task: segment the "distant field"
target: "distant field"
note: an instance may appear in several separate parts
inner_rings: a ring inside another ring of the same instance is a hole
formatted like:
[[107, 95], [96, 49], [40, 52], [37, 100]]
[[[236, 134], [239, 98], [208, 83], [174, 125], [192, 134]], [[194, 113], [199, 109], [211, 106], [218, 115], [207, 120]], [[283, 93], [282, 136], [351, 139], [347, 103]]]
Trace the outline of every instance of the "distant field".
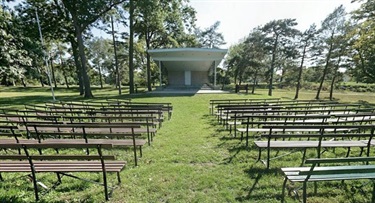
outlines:
[[[259, 152], [252, 145], [248, 148], [237, 138], [233, 138], [209, 113], [209, 99], [263, 98], [268, 98], [266, 89], [256, 90], [256, 94], [228, 94], [164, 95], [138, 94], [133, 96], [133, 101], [164, 102], [171, 102], [174, 108], [172, 119], [165, 122], [158, 132], [152, 145], [145, 147], [138, 167], [133, 166], [131, 151], [115, 150], [115, 154], [129, 162], [129, 166], [121, 173], [123, 183], [114, 191], [110, 202], [227, 202], [280, 202], [283, 179], [278, 168], [284, 166], [300, 166], [302, 154], [297, 152], [272, 161], [271, 170], [266, 170], [263, 164], [255, 161]], [[363, 192], [351, 186], [358, 186], [367, 181], [348, 181], [343, 185], [339, 182], [326, 182], [318, 183], [318, 194], [313, 193], [313, 184], [309, 184], [308, 195], [308, 202], [324, 203], [339, 202], [371, 202], [372, 183], [363, 187]], [[45, 194], [40, 202], [103, 202], [102, 187], [92, 184], [63, 177], [62, 184], [49, 191], [42, 190]], [[52, 99], [49, 88], [42, 88], [0, 87], [0, 108], [21, 108], [25, 104], [39, 104]], [[30, 202], [34, 201], [32, 186], [28, 179], [17, 174], [2, 174], [5, 180], [0, 185], [0, 202]], [[375, 93], [356, 93], [344, 91], [334, 93], [334, 98], [341, 102], [348, 102], [352, 103], [361, 102], [368, 105], [375, 105]], [[128, 94], [119, 96], [114, 88], [99, 89], [95, 88], [93, 92], [96, 100], [102, 100], [106, 98], [129, 98]], [[76, 89], [68, 90], [64, 88], [57, 88], [55, 93], [58, 100], [82, 100]], [[294, 99], [294, 90], [283, 90], [275, 89], [273, 97], [285, 99]], [[53, 174], [47, 175], [40, 175], [40, 180], [50, 185], [56, 178]], [[347, 151], [338, 149], [334, 153], [330, 150], [324, 153], [324, 157], [332, 157], [336, 154], [344, 156]], [[316, 92], [310, 92], [300, 91], [300, 99], [313, 99]], [[100, 176], [81, 174], [87, 178], [100, 179]], [[308, 149], [307, 156], [314, 157], [316, 152]], [[299, 202], [291, 196], [287, 196], [287, 202]], [[321, 99], [326, 99], [329, 93], [323, 92]], [[352, 155], [358, 155], [359, 149], [353, 149]], [[111, 183], [115, 183], [115, 176], [110, 176]]]

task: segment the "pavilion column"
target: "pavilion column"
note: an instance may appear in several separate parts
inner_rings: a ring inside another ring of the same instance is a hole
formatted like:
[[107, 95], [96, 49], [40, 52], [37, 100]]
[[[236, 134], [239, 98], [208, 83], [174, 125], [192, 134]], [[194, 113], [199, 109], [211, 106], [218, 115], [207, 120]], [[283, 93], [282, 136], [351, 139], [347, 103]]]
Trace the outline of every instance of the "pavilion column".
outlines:
[[159, 63], [159, 76], [160, 86], [162, 89], [162, 66], [160, 65], [162, 65], [160, 60], [158, 61]]
[[214, 61], [214, 88], [216, 88], [216, 61]]

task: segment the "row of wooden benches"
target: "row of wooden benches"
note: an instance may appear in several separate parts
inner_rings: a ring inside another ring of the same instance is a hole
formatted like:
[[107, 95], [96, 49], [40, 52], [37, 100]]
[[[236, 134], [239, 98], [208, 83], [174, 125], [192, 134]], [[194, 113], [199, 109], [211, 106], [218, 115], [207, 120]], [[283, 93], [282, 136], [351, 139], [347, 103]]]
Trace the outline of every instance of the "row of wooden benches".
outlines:
[[[44, 183], [39, 182], [37, 178], [37, 173], [55, 173], [57, 176], [57, 184], [62, 183], [62, 176], [66, 176], [79, 179], [83, 179], [71, 173], [78, 172], [93, 172], [102, 174], [102, 182], [90, 181], [103, 185], [105, 199], [109, 200], [109, 190], [107, 173], [116, 173], [119, 184], [121, 181], [119, 173], [123, 170], [126, 165], [126, 161], [117, 161], [114, 155], [105, 155], [102, 149], [109, 149], [113, 148], [113, 144], [105, 144], [87, 143], [78, 141], [74, 142], [65, 143], [57, 141], [46, 143], [32, 143], [20, 141], [19, 143], [9, 142], [0, 142], [0, 149], [11, 150], [19, 150], [19, 154], [10, 153], [2, 154], [0, 155], [0, 180], [4, 182], [4, 178], [1, 173], [17, 173], [24, 172], [29, 173], [32, 180], [36, 202], [40, 199], [38, 191], [38, 185], [47, 188]], [[53, 154], [43, 154], [41, 150], [47, 150], [49, 149], [58, 150], [69, 149], [71, 153], [72, 149], [96, 149], [97, 151], [95, 156], [91, 150], [91, 154], [84, 154], [78, 155], [77, 153], [83, 150], [75, 150], [73, 154], [63, 154], [59, 153]]]
[[[46, 110], [36, 109], [20, 110], [4, 110], [0, 117], [1, 124], [0, 129], [0, 149], [6, 150], [13, 149], [17, 150], [18, 154], [10, 153], [0, 154], [0, 178], [2, 180], [1, 172], [30, 172], [34, 185], [35, 196], [38, 201], [39, 198], [37, 185], [45, 186], [37, 181], [36, 173], [51, 172], [56, 173], [60, 184], [62, 176], [67, 176], [75, 178], [80, 178], [70, 173], [73, 172], [100, 172], [103, 176], [103, 182], [101, 183], [104, 187], [105, 199], [108, 200], [109, 196], [109, 187], [107, 181], [107, 172], [116, 172], [119, 183], [120, 181], [119, 172], [125, 167], [126, 163], [125, 158], [119, 158], [124, 161], [117, 161], [113, 155], [104, 155], [102, 149], [111, 149], [115, 147], [128, 148], [132, 148], [134, 155], [134, 164], [137, 165], [138, 156], [137, 151], [139, 148], [139, 155], [142, 156], [142, 148], [147, 142], [150, 143], [156, 132], [156, 125], [161, 123], [164, 120], [154, 115], [154, 111], [150, 109], [137, 111], [116, 110], [116, 112], [108, 110], [101, 110], [105, 113], [97, 112], [94, 114], [88, 114], [82, 115], [85, 110], [62, 109]], [[85, 149], [87, 154], [81, 155], [74, 154], [78, 151], [75, 151], [68, 155], [60, 153], [56, 154], [46, 153], [42, 153], [48, 148], [54, 149], [58, 152], [62, 149], [68, 149], [68, 154], [73, 148]], [[140, 139], [142, 134], [147, 134], [148, 140]], [[93, 148], [97, 148], [97, 155], [93, 155]], [[36, 152], [40, 153], [36, 155], [29, 152]], [[77, 113], [71, 111], [79, 111], [81, 114]]]
[[102, 103], [98, 104], [97, 103], [81, 102], [61, 102], [63, 101], [55, 102], [48, 102], [43, 105], [33, 105], [29, 104], [25, 105], [25, 109], [30, 110], [53, 111], [82, 111], [93, 114], [94, 113], [104, 111], [120, 111], [139, 112], [151, 110], [155, 110], [166, 113], [169, 120], [172, 116], [173, 108], [171, 103], [162, 103], [140, 102], [131, 102], [127, 100], [123, 101], [116, 100], [118, 101], [110, 101], [106, 103]]
[[[246, 139], [248, 142], [249, 133], [259, 133], [258, 136], [254, 136], [254, 146], [259, 149], [258, 157], [258, 161], [262, 160], [262, 151], [266, 151], [266, 157], [264, 161], [268, 170], [272, 159], [285, 155], [276, 153], [276, 157], [272, 157], [271, 150], [303, 150], [302, 163], [312, 166], [287, 167], [281, 168], [284, 178], [282, 193], [282, 202], [284, 199], [286, 186], [287, 182], [303, 182], [303, 202], [307, 202], [307, 182], [339, 180], [366, 179], [373, 179], [375, 175], [375, 165], [370, 164], [370, 161], [375, 161], [371, 156], [371, 149], [375, 143], [372, 141], [374, 133], [375, 125], [371, 124], [375, 116], [372, 111], [360, 114], [354, 109], [357, 105], [334, 105], [340, 106], [340, 114], [333, 114], [322, 109], [332, 108], [332, 104], [322, 104], [322, 108], [314, 112], [303, 114], [298, 110], [293, 114], [282, 112], [275, 113], [273, 106], [267, 105], [263, 105], [265, 109], [259, 110], [262, 105], [253, 105], [258, 107], [252, 108], [248, 105], [244, 105], [234, 104], [232, 109], [231, 105], [225, 104], [222, 109], [219, 104], [215, 106], [220, 109], [216, 114], [223, 117], [223, 112], [228, 113], [221, 121], [223, 125], [234, 125], [236, 130], [242, 133], [246, 133]], [[347, 148], [346, 158], [321, 158], [321, 154], [329, 148]], [[306, 159], [306, 149], [316, 149], [316, 158], [310, 159]], [[353, 147], [360, 148], [360, 152], [359, 157], [349, 157], [350, 152]], [[365, 165], [357, 164], [365, 161]], [[348, 111], [343, 112], [343, 106]], [[347, 165], [352, 162], [356, 163], [353, 165]], [[367, 157], [361, 157], [363, 153]], [[375, 194], [372, 201], [375, 202]], [[329, 166], [322, 166], [327, 163]], [[290, 113], [293, 111], [290, 107]]]

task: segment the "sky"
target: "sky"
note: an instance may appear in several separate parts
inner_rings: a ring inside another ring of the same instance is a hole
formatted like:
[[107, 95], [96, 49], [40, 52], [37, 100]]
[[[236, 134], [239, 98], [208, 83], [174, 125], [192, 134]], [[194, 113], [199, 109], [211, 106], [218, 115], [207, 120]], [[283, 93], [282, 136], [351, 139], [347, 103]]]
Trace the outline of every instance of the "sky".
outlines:
[[347, 13], [359, 7], [358, 3], [352, 4], [350, 0], [190, 0], [190, 4], [197, 12], [196, 16], [197, 20], [196, 25], [202, 29], [206, 28], [212, 25], [217, 21], [220, 21], [220, 25], [218, 31], [222, 33], [227, 44], [222, 46], [222, 48], [229, 48], [231, 45], [236, 44], [242, 39], [248, 35], [253, 28], [263, 25], [273, 20], [289, 18], [295, 18], [298, 24], [296, 28], [302, 31], [308, 29], [310, 25], [314, 23], [319, 27], [322, 21], [339, 6], [342, 4], [346, 9]]

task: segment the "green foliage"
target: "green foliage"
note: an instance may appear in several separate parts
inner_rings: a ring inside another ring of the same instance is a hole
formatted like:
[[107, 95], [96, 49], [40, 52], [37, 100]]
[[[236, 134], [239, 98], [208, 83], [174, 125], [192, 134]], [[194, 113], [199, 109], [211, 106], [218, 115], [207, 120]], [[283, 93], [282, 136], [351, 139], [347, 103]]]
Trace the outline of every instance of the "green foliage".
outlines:
[[9, 12], [0, 7], [0, 72], [0, 84], [5, 85], [13, 84], [24, 79], [26, 68], [31, 65], [31, 59], [29, 55], [28, 47], [26, 46], [30, 40], [30, 39], [24, 36], [22, 32], [22, 28], [17, 18]]
[[199, 44], [198, 46], [204, 48], [220, 48], [221, 45], [225, 45], [227, 43], [225, 43], [223, 34], [218, 32], [218, 29], [220, 25], [220, 21], [216, 21], [214, 24], [209, 27], [202, 30], [199, 28], [197, 28], [195, 32], [197, 36]]

